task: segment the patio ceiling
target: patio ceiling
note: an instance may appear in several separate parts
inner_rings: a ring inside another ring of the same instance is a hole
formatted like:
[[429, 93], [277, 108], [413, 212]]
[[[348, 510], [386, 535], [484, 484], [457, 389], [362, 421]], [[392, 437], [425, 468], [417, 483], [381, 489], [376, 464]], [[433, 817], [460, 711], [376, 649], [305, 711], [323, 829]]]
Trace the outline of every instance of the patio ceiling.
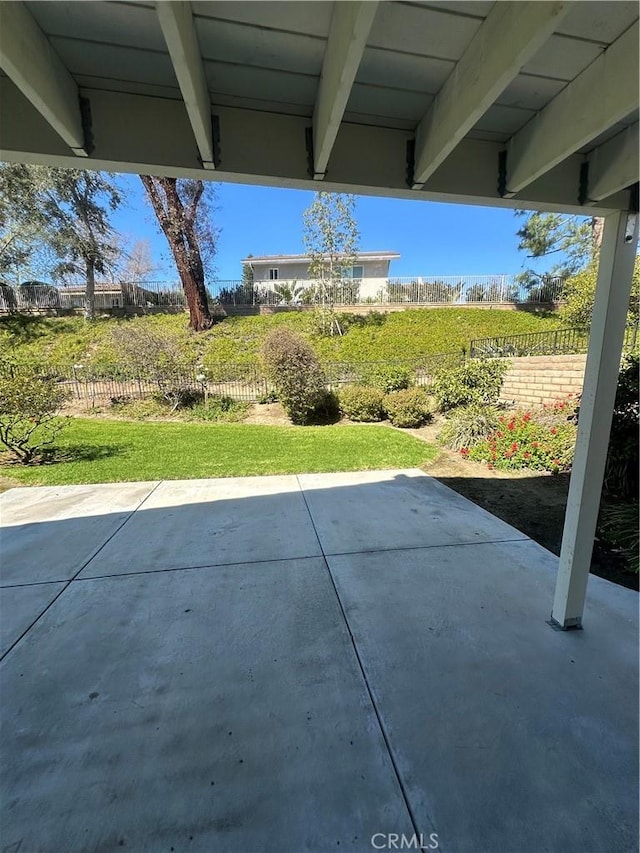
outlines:
[[586, 212], [626, 209], [630, 200], [626, 189], [638, 180], [638, 5], [634, 2], [313, 2], [58, 2], [0, 3], [0, 155], [4, 160], [201, 177], [217, 180], [332, 189], [403, 197]]

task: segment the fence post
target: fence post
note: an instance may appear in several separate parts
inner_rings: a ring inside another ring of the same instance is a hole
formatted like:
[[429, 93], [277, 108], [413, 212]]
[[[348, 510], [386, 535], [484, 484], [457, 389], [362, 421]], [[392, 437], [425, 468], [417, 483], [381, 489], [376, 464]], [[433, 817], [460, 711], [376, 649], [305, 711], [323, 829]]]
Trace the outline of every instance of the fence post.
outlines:
[[75, 387], [77, 399], [80, 399], [79, 383], [76, 371], [76, 367], [74, 364], [72, 367], [72, 371]]

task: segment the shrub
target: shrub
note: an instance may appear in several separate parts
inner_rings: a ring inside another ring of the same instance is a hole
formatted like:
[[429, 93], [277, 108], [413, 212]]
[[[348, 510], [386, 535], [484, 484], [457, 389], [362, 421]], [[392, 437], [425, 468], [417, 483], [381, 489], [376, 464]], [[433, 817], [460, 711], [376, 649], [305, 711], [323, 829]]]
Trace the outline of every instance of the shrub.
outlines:
[[383, 393], [377, 389], [362, 385], [350, 385], [341, 389], [339, 395], [340, 410], [344, 416], [354, 421], [367, 422], [380, 421], [384, 418]]
[[266, 338], [262, 347], [262, 355], [267, 375], [273, 385], [281, 403], [294, 424], [306, 424], [312, 422], [316, 410], [326, 401], [326, 378], [314, 351], [300, 336], [284, 327], [273, 329]]
[[432, 410], [429, 396], [423, 388], [416, 387], [392, 392], [386, 395], [383, 401], [384, 409], [390, 421], [394, 426], [404, 428], [418, 428], [432, 419]]
[[[564, 305], [560, 312], [562, 319], [566, 325], [588, 328], [591, 322], [595, 298], [598, 268], [598, 261], [593, 261], [587, 267], [565, 281], [563, 292]], [[627, 321], [629, 325], [637, 324], [638, 320], [640, 301], [640, 259], [636, 258], [633, 275], [633, 279]]]
[[604, 486], [607, 493], [625, 500], [633, 500], [637, 497], [640, 484], [639, 479], [640, 464], [638, 434], [640, 408], [639, 399], [640, 395], [639, 376], [640, 359], [637, 354], [631, 354], [624, 358], [618, 380], [605, 475]]
[[383, 365], [372, 369], [366, 376], [366, 383], [386, 394], [409, 388], [411, 384], [411, 372], [405, 367], [391, 365], [387, 366]]
[[118, 415], [127, 419], [144, 421], [148, 420], [164, 418], [165, 419], [171, 416], [176, 417], [175, 413], [171, 406], [163, 398], [151, 397], [145, 397], [147, 398], [137, 399], [116, 398], [112, 401], [112, 405]]
[[206, 400], [202, 400], [196, 403], [184, 412], [183, 415], [187, 420], [201, 420], [213, 422], [237, 422], [242, 420], [245, 416], [249, 407], [247, 403], [239, 401], [227, 396], [210, 395]]
[[529, 468], [539, 470], [546, 470], [556, 473], [570, 469], [576, 438], [576, 425], [567, 420], [560, 421], [554, 426], [537, 422], [531, 412], [517, 412], [509, 417], [499, 416], [499, 428], [485, 439], [470, 447], [461, 447], [460, 454], [473, 460], [487, 462], [489, 468], [508, 469]]
[[22, 464], [28, 464], [41, 457], [68, 421], [58, 417], [61, 408], [70, 395], [69, 391], [57, 382], [55, 378], [40, 376], [32, 370], [17, 368], [9, 375], [0, 376], [0, 441]]
[[309, 422], [316, 424], [329, 424], [334, 423], [340, 419], [340, 409], [338, 396], [331, 390], [325, 389], [321, 394], [318, 402], [311, 414]]
[[469, 407], [456, 409], [451, 417], [447, 420], [438, 436], [440, 443], [456, 451], [464, 447], [471, 447], [479, 441], [485, 439], [497, 429], [499, 424], [499, 412], [495, 407], [479, 404], [473, 404]]
[[639, 527], [639, 505], [637, 501], [602, 508], [599, 531], [603, 539], [619, 548], [623, 555], [630, 570], [636, 573], [640, 570], [640, 559], [639, 550], [640, 546]]
[[455, 408], [472, 404], [489, 404], [497, 402], [504, 377], [509, 367], [509, 362], [501, 358], [491, 360], [471, 360], [457, 368], [440, 372], [435, 379], [433, 386], [433, 392], [440, 410], [444, 412]]

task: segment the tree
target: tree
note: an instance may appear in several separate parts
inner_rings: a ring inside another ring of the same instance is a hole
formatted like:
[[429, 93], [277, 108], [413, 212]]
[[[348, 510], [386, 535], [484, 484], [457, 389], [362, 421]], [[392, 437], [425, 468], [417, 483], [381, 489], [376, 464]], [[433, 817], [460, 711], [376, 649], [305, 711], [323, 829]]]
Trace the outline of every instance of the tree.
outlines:
[[336, 291], [356, 261], [359, 238], [357, 226], [354, 216], [355, 206], [355, 196], [318, 191], [311, 205], [303, 214], [304, 231], [303, 238], [305, 248], [310, 257], [309, 276], [316, 281], [321, 304], [323, 330], [333, 333], [334, 328], [341, 332], [333, 313], [333, 309]]
[[190, 327], [195, 331], [209, 329], [213, 322], [209, 308], [205, 282], [205, 271], [212, 261], [216, 250], [218, 231], [212, 224], [210, 214], [212, 195], [211, 184], [206, 191], [202, 180], [140, 176], [147, 195], [171, 250], [182, 284], [190, 314]]
[[598, 253], [602, 237], [602, 219], [597, 217], [588, 218], [550, 213], [532, 212], [518, 210], [514, 213], [519, 217], [526, 217], [524, 224], [517, 232], [519, 240], [518, 248], [528, 253], [527, 257], [536, 260], [556, 255], [556, 262], [544, 272], [539, 272], [532, 268], [526, 269], [519, 277], [520, 281], [529, 287], [546, 285], [551, 278], [571, 276], [586, 266]]
[[86, 282], [85, 318], [90, 321], [95, 315], [95, 276], [106, 272], [115, 262], [118, 252], [115, 232], [109, 221], [109, 212], [114, 212], [121, 202], [121, 197], [111, 174], [84, 170], [71, 170], [19, 164], [4, 164], [0, 169], [0, 193], [3, 197], [4, 221], [27, 230], [37, 243], [38, 238], [49, 246], [56, 259], [51, 271], [56, 276], [70, 274], [82, 275]]
[[[598, 261], [594, 259], [588, 266], [566, 281], [564, 289], [564, 304], [561, 310], [561, 317], [567, 325], [588, 329], [591, 323], [595, 299], [598, 271]], [[635, 261], [629, 307], [627, 315], [627, 326], [632, 327], [638, 327], [640, 300], [640, 255]]]
[[148, 280], [159, 270], [159, 266], [153, 259], [151, 245], [149, 239], [140, 239], [129, 243], [125, 240], [122, 250], [122, 261], [119, 270], [119, 275], [124, 282], [139, 282]]

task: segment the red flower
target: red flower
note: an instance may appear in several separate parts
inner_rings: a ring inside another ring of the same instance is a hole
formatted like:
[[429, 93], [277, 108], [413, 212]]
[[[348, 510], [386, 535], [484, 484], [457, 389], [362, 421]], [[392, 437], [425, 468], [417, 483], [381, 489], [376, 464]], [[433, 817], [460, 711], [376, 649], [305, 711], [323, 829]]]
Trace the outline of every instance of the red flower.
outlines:
[[537, 441], [533, 441], [535, 442], [532, 442], [532, 447], [537, 449], [539, 447], [539, 443]]
[[555, 466], [560, 467], [561, 463], [560, 460], [556, 459], [554, 460], [553, 460], [551, 464]]
[[552, 427], [550, 430], [550, 433], [553, 435], [557, 435], [558, 430], [557, 429], [556, 427]]
[[487, 466], [488, 469], [494, 469], [494, 465], [490, 463], [488, 463]]
[[494, 450], [491, 454], [491, 459], [496, 459], [497, 457], [497, 455], [495, 451]]
[[526, 451], [523, 453], [523, 457], [526, 459], [532, 458], [531, 457], [531, 453]]
[[522, 419], [525, 423], [531, 420], [531, 415], [528, 411], [527, 413], [525, 413]]
[[464, 456], [468, 456], [469, 452], [469, 448], [465, 447], [464, 447], [460, 449], [460, 454]]
[[513, 456], [513, 452], [511, 451], [505, 451], [504, 456], [509, 459]]
[[514, 421], [510, 421], [507, 426], [510, 431], [513, 431], [515, 427], [515, 425]]

